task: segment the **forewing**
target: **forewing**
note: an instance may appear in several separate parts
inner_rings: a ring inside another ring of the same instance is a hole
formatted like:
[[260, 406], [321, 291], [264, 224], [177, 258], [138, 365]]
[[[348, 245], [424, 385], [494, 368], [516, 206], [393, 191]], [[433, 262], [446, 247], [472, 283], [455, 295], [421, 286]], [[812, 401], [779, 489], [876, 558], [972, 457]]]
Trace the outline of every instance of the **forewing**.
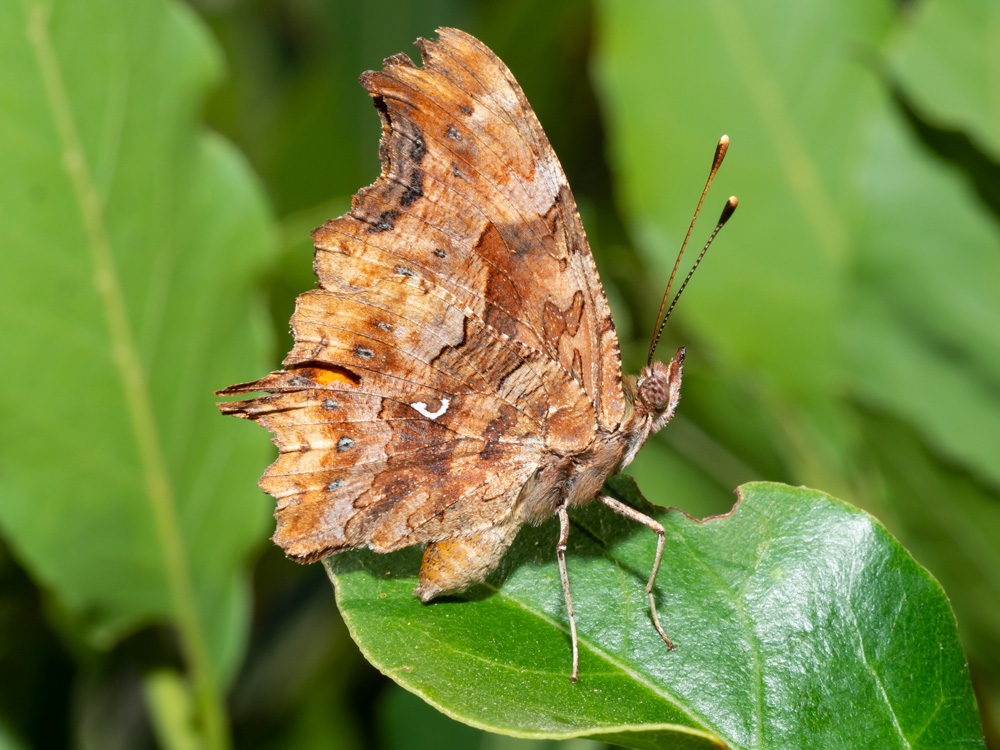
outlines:
[[317, 276], [324, 288], [346, 290], [367, 284], [375, 265], [385, 273], [401, 267], [448, 292], [458, 305], [502, 333], [542, 353], [582, 385], [595, 407], [599, 425], [612, 431], [624, 415], [618, 343], [606, 301], [566, 177], [523, 93], [506, 66], [481, 42], [458, 30], [441, 29], [436, 41], [418, 40], [424, 63], [418, 69], [404, 54], [387, 59], [383, 70], [362, 75], [362, 82], [373, 97], [383, 122], [380, 180], [354, 197], [352, 212], [315, 230]]

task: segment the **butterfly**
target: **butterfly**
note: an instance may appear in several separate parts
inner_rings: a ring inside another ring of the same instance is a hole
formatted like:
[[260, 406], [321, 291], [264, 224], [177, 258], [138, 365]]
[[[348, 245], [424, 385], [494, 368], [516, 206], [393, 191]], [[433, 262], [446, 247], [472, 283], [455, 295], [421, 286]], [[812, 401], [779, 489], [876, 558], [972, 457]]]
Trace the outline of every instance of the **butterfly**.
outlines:
[[295, 343], [278, 372], [219, 391], [218, 395], [268, 394], [219, 404], [223, 413], [256, 421], [272, 432], [280, 453], [258, 484], [277, 499], [275, 541], [295, 561], [311, 562], [353, 547], [388, 552], [412, 545], [426, 544], [416, 593], [424, 602], [483, 580], [496, 567], [521, 527], [558, 516], [560, 530], [556, 551], [571, 632], [573, 681], [578, 678], [578, 639], [565, 560], [570, 508], [595, 500], [653, 530], [659, 538], [647, 590], [653, 624], [669, 648], [674, 647], [657, 617], [653, 589], [665, 542], [664, 528], [654, 519], [601, 492], [605, 479], [630, 463], [643, 443], [674, 416], [680, 395], [684, 348], [666, 362], [652, 361], [659, 330], [639, 376], [623, 377], [615, 327], [566, 176], [512, 72], [484, 44], [464, 32], [442, 27], [436, 40], [418, 39], [421, 67], [402, 54], [385, 59], [383, 69], [360, 76], [382, 119], [381, 177], [353, 197], [351, 211], [313, 231], [318, 288], [300, 294], [291, 322]]

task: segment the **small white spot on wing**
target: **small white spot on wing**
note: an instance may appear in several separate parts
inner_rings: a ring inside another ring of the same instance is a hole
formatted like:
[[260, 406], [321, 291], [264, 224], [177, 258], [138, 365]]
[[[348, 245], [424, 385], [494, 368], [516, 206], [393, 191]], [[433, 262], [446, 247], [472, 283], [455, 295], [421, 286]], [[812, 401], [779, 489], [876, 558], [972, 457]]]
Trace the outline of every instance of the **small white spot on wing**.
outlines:
[[417, 402], [410, 404], [414, 409], [424, 416], [432, 420], [436, 419], [446, 412], [450, 403], [450, 399], [444, 397], [440, 402], [440, 408], [435, 412], [430, 412], [425, 402]]

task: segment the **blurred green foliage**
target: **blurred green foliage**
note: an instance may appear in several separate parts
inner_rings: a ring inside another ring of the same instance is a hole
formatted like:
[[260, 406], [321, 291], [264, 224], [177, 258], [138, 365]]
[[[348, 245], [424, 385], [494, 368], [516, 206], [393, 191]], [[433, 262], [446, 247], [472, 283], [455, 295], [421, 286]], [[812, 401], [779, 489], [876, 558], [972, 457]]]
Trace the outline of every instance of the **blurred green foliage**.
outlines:
[[956, 612], [989, 742], [1000, 748], [1000, 219], [1000, 63], [995, 42], [1000, 10], [991, 0], [852, 1], [832, 4], [632, 1], [359, 3], [263, 0], [49, 2], [0, 0], [0, 199], [7, 231], [0, 284], [1, 356], [0, 425], [0, 747], [188, 747], [187, 717], [210, 716], [238, 747], [400, 747], [423, 727], [471, 747], [523, 747], [519, 742], [452, 725], [390, 684], [362, 660], [340, 623], [321, 566], [293, 567], [265, 540], [271, 502], [252, 486], [269, 458], [262, 432], [215, 415], [211, 390], [265, 373], [288, 349], [287, 323], [296, 294], [313, 285], [309, 229], [347, 210], [351, 194], [377, 177], [378, 119], [356, 75], [445, 24], [481, 37], [514, 71], [559, 155], [580, 206], [630, 370], [642, 360], [660, 294], [719, 134], [728, 132], [734, 143], [713, 195], [739, 194], [742, 204], [671, 323], [663, 350], [684, 342], [689, 352], [680, 417], [645, 447], [631, 470], [648, 498], [701, 515], [728, 510], [736, 484], [763, 478], [818, 487], [872, 511], [943, 584]]

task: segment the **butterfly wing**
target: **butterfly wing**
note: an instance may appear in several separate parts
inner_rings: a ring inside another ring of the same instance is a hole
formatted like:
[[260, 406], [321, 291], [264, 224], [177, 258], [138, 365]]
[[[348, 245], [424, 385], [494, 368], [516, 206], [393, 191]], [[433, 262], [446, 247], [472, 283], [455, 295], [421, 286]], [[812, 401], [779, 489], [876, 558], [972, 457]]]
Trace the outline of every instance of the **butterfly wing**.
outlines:
[[323, 287], [343, 288], [369, 269], [355, 265], [358, 256], [389, 267], [400, 263], [451, 292], [461, 304], [499, 331], [549, 356], [581, 384], [595, 406], [599, 425], [609, 431], [617, 427], [624, 415], [619, 348], [611, 316], [566, 177], [534, 113], [510, 71], [485, 45], [464, 32], [445, 28], [436, 41], [418, 40], [424, 63], [418, 68], [403, 54], [387, 59], [383, 70], [365, 73], [360, 79], [373, 98], [383, 122], [381, 178], [355, 196], [352, 212], [314, 231], [317, 250], [315, 267]]
[[[220, 405], [225, 413], [256, 420], [273, 432], [281, 454], [260, 482], [278, 500], [276, 541], [293, 557], [308, 562], [343, 549], [367, 545], [379, 551], [518, 527], [517, 498], [547, 456], [584, 451], [599, 428], [614, 429], [624, 414], [617, 341], [606, 302], [564, 174], [524, 96], [508, 70], [483, 44], [461, 32], [442, 28], [437, 42], [419, 41], [425, 64], [418, 69], [403, 55], [387, 59], [384, 70], [361, 76], [383, 120], [381, 177], [354, 197], [351, 212], [315, 230], [315, 269], [322, 288], [300, 295], [292, 324], [296, 343], [281, 372], [219, 392], [226, 395], [264, 391], [271, 395]], [[502, 544], [513, 538], [504, 530]]]

